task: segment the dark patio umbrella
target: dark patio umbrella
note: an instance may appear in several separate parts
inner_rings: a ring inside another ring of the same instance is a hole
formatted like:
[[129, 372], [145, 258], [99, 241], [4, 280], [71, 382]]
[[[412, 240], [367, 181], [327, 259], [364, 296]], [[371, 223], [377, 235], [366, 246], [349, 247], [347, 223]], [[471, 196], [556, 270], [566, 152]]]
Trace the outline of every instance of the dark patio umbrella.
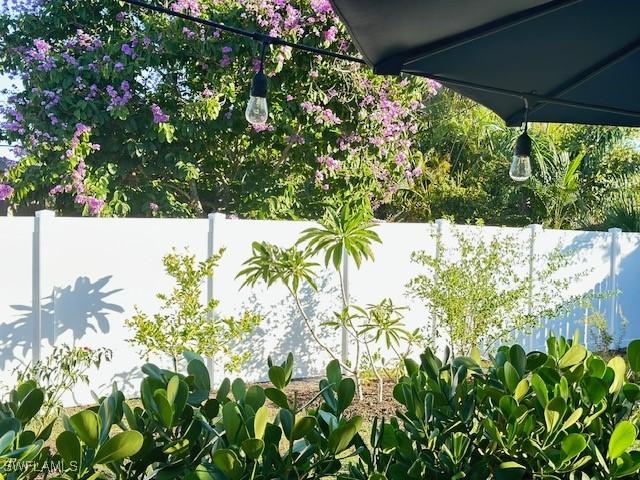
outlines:
[[511, 126], [519, 125], [525, 120], [525, 104], [529, 106], [528, 121], [633, 126], [640, 126], [640, 0], [332, 0], [335, 9], [346, 25], [361, 54], [377, 73], [394, 75], [402, 72], [430, 77], [492, 109]]

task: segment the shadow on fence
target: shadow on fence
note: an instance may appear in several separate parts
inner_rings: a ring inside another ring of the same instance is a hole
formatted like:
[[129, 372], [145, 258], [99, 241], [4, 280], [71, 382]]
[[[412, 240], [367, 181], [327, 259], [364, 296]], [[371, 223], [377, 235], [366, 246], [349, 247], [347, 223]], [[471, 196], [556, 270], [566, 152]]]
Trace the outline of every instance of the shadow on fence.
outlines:
[[[288, 296], [277, 303], [265, 305], [260, 302], [255, 292], [243, 302], [242, 309], [248, 309], [263, 316], [263, 322], [237, 347], [242, 351], [248, 351], [252, 354], [242, 368], [243, 375], [257, 379], [265, 379], [267, 370], [267, 358], [270, 354], [275, 362], [282, 362], [290, 351], [295, 357], [294, 377], [303, 378], [317, 375], [317, 356], [325, 356], [326, 352], [313, 340], [303, 319], [292, 300]], [[318, 279], [318, 293], [307, 285], [301, 289], [300, 298], [306, 314], [316, 328], [320, 339], [327, 345], [334, 350], [336, 355], [340, 356], [340, 333], [329, 327], [321, 327], [322, 323], [332, 319], [333, 311], [340, 308], [332, 299], [338, 299], [339, 289], [332, 275], [327, 274]]]
[[[611, 252], [611, 237], [607, 234], [594, 236], [594, 232], [586, 232], [575, 237], [572, 242], [561, 247], [564, 254], [583, 255], [575, 260], [583, 263], [587, 272], [599, 264], [607, 266], [607, 274], [590, 286], [589, 291], [595, 296], [587, 308], [579, 307], [563, 316], [543, 320], [540, 328], [534, 331], [531, 340], [525, 335], [520, 336], [519, 340], [525, 343], [530, 342], [533, 349], [545, 350], [546, 332], [569, 337], [579, 330], [582, 341], [586, 341], [590, 348], [603, 348], [598, 343], [599, 339], [594, 336], [597, 332], [596, 325], [588, 325], [586, 318], [594, 313], [601, 314], [608, 326], [608, 332], [612, 337], [611, 348], [625, 347], [629, 340], [640, 337], [640, 322], [635, 318], [630, 318], [628, 313], [640, 310], [640, 289], [638, 280], [640, 279], [640, 239], [633, 237], [626, 238], [624, 248], [619, 240], [615, 245], [615, 251]], [[617, 270], [615, 288], [612, 288], [610, 268], [612, 252], [617, 261]], [[614, 296], [614, 291], [619, 293]]]
[[[81, 275], [74, 283], [63, 288], [55, 288], [51, 295], [43, 299], [40, 341], [44, 340], [50, 345], [54, 345], [58, 337], [71, 335], [74, 340], [81, 339], [90, 332], [108, 333], [110, 330], [109, 313], [121, 313], [125, 310], [117, 304], [108, 302], [106, 299], [122, 289], [104, 290], [112, 276], [105, 276], [93, 282], [87, 277]], [[38, 341], [35, 337], [35, 324], [37, 317], [32, 305], [10, 305], [19, 316], [15, 321], [0, 324], [0, 369], [18, 357], [30, 361], [34, 343]]]

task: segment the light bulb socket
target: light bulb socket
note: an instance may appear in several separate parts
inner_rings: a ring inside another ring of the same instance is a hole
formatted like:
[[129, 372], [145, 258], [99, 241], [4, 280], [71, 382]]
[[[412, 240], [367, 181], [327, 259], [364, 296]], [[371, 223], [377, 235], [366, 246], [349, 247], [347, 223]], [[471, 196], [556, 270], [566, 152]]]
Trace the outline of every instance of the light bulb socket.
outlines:
[[253, 78], [250, 92], [251, 96], [256, 97], [266, 98], [267, 94], [268, 86], [268, 80], [265, 74], [261, 71], [255, 74]]
[[532, 150], [532, 141], [527, 132], [525, 131], [518, 137], [515, 145], [514, 156], [526, 156], [530, 157]]

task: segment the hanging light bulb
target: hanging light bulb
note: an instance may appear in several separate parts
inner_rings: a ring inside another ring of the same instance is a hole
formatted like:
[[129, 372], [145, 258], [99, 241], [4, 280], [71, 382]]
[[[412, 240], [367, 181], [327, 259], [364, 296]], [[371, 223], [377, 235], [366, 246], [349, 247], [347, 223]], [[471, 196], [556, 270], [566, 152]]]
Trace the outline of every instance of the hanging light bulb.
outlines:
[[260, 72], [256, 73], [253, 79], [250, 96], [245, 113], [245, 116], [248, 122], [254, 125], [264, 125], [268, 119], [268, 106], [266, 97], [267, 93], [267, 78], [261, 70]]
[[511, 165], [509, 172], [511, 179], [517, 182], [523, 182], [529, 179], [532, 173], [531, 166], [532, 141], [528, 134], [528, 102], [526, 98], [524, 100], [525, 106], [524, 129], [522, 133], [517, 139]]
[[525, 130], [517, 139], [513, 157], [509, 173], [510, 177], [515, 181], [519, 182], [523, 182], [529, 179], [532, 173], [531, 166], [531, 157], [532, 143], [525, 127]]
[[267, 123], [268, 119], [268, 108], [267, 99], [268, 81], [266, 76], [263, 71], [264, 59], [265, 56], [266, 42], [263, 41], [260, 64], [260, 69], [254, 76], [251, 87], [250, 96], [245, 113], [246, 120], [253, 125], [263, 125]]

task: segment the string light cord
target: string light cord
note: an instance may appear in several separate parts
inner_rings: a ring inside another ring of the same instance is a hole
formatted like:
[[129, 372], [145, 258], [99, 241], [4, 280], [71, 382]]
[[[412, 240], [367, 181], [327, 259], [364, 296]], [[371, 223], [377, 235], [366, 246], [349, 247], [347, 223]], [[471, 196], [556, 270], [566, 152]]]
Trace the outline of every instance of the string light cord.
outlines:
[[367, 63], [363, 59], [329, 50], [288, 41], [284, 39], [259, 32], [254, 32], [199, 17], [194, 16], [181, 12], [174, 11], [170, 9], [139, 0], [121, 0], [125, 3], [143, 8], [149, 10], [175, 17], [237, 35], [252, 39], [257, 42], [261, 42], [263, 45], [268, 44], [280, 46], [286, 46], [313, 54], [324, 56], [359, 64], [365, 65]]
[[[209, 27], [214, 28], [251, 39], [255, 41], [280, 46], [286, 46], [313, 54], [332, 58], [362, 65], [367, 65], [366, 61], [360, 58], [325, 49], [288, 41], [281, 38], [258, 32], [254, 32], [199, 17], [176, 11], [140, 0], [121, 0], [122, 2], [160, 13], [179, 18]], [[546, 104], [550, 104], [592, 111], [609, 113], [632, 117], [640, 117], [640, 111], [634, 111], [621, 108], [566, 100], [558, 98], [480, 84], [442, 76], [432, 73], [405, 71], [413, 74], [426, 77], [453, 87], [468, 88], [478, 91], [525, 99], [527, 106], [526, 110], [530, 110], [532, 103], [538, 107]], [[508, 123], [529, 113], [521, 110], [516, 112], [508, 119]]]
[[527, 98], [523, 96], [524, 108], [524, 133], [527, 133], [528, 129], [528, 122], [529, 106], [529, 102]]
[[268, 41], [262, 41], [261, 45], [260, 54], [260, 72], [264, 71], [264, 66], [266, 54], [266, 51], [269, 45]]

